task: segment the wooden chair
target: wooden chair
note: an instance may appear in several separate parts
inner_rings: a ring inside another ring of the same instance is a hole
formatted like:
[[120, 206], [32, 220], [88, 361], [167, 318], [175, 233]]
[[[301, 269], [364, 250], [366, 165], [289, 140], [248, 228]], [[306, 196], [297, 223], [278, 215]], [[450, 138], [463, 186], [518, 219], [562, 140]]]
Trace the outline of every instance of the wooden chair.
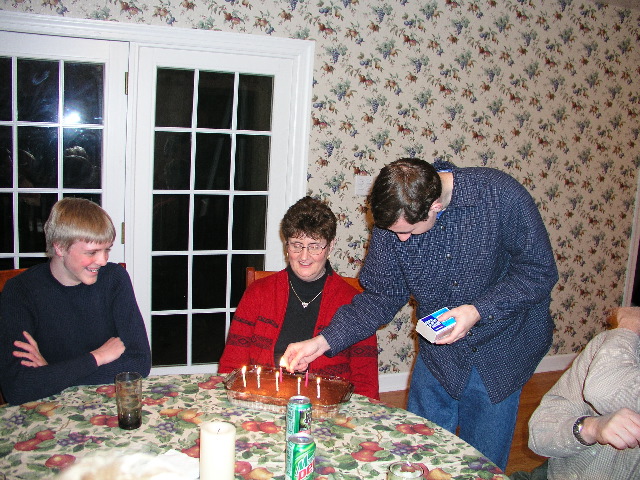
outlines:
[[[256, 280], [269, 276], [277, 272], [274, 271], [261, 271], [257, 270], [253, 267], [246, 267], [246, 287], [247, 287]], [[345, 277], [341, 277], [360, 292], [364, 290], [361, 286], [358, 279], [354, 277]]]
[[1, 293], [7, 281], [10, 279], [27, 270], [26, 268], [20, 268], [22, 269], [0, 270], [0, 291]]

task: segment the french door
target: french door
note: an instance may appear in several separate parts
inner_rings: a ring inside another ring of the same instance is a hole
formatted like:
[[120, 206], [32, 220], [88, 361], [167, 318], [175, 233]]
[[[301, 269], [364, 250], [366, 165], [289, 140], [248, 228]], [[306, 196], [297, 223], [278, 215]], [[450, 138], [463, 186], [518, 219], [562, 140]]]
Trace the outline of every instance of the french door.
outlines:
[[[46, 42], [41, 35], [0, 32], [0, 145], [2, 166], [0, 170], [0, 204], [2, 223], [0, 238], [0, 269], [24, 268], [46, 260], [43, 226], [54, 203], [64, 196], [77, 196], [87, 198], [103, 206], [111, 215], [117, 230], [124, 221], [124, 181], [126, 121], [125, 73], [128, 69], [128, 43], [57, 37], [48, 37]], [[112, 250], [113, 261], [124, 262], [124, 248], [119, 238]]]
[[245, 270], [248, 265], [264, 270], [268, 251], [272, 269], [283, 259], [278, 226], [285, 199], [282, 195], [274, 195], [287, 180], [287, 169], [271, 162], [286, 151], [291, 132], [288, 116], [288, 102], [274, 102], [287, 96], [293, 82], [289, 61], [257, 56], [151, 47], [141, 47], [138, 52], [135, 159], [135, 191], [134, 195], [136, 235], [133, 245], [136, 271], [140, 269], [151, 282], [136, 284], [136, 291], [150, 290], [149, 295], [140, 296], [141, 307], [150, 312], [149, 326], [155, 371], [164, 372], [184, 369], [211, 371], [211, 366], [221, 355], [231, 316], [244, 290]]
[[[54, 202], [65, 195], [85, 196], [103, 205], [121, 231], [110, 260], [126, 263], [147, 328], [152, 349], [153, 373], [215, 372], [232, 315], [244, 289], [244, 267], [279, 269], [285, 264], [278, 228], [286, 207], [305, 194], [313, 52], [313, 42], [198, 31], [13, 14], [0, 11], [0, 133], [0, 147], [7, 152], [8, 168], [0, 169], [0, 203], [3, 231], [0, 237], [0, 268], [16, 268], [45, 260], [42, 227]], [[30, 152], [50, 170], [46, 182], [27, 184], [21, 154], [28, 143]], [[22, 114], [28, 101], [50, 115], [37, 117]], [[82, 82], [92, 86], [82, 91]]]

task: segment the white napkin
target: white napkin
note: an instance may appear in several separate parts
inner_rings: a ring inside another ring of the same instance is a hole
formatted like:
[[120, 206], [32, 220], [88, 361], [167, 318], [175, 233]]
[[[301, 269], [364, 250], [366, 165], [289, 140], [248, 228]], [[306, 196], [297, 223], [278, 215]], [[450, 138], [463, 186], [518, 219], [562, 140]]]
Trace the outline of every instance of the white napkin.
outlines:
[[[173, 449], [172, 449], [156, 457], [157, 461], [161, 462], [165, 465], [167, 465], [176, 472], [180, 472], [180, 478], [186, 480], [195, 480], [199, 478], [199, 459], [191, 457], [183, 453]], [[154, 477], [154, 479], [162, 480], [162, 474]], [[175, 478], [173, 474], [171, 478]]]

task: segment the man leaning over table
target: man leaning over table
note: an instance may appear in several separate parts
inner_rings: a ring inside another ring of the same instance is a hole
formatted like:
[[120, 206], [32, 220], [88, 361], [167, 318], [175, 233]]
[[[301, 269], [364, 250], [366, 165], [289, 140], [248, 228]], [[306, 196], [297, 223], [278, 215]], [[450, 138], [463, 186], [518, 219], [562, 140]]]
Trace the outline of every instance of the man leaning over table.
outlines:
[[530, 473], [517, 471], [513, 478], [524, 479], [547, 478], [551, 480], [637, 480], [640, 476], [640, 307], [618, 308], [615, 316], [618, 328], [601, 333], [591, 340], [565, 373], [543, 398], [529, 421], [529, 448], [540, 455], [551, 457], [544, 465]]
[[359, 279], [365, 290], [337, 312], [329, 326], [318, 337], [290, 345], [284, 355], [290, 370], [300, 370], [321, 354], [333, 355], [374, 332], [378, 327], [390, 321], [412, 295], [418, 303], [418, 316], [423, 317], [445, 306], [451, 309], [440, 321], [453, 317], [457, 322], [449, 336], [432, 344], [420, 337], [409, 393], [408, 410], [426, 418], [454, 433], [459, 425], [459, 436], [505, 470], [514, 429], [521, 390], [551, 345], [553, 323], [549, 312], [550, 292], [559, 278], [547, 233], [535, 203], [524, 187], [507, 174], [491, 168], [457, 168], [446, 161], [435, 167], [420, 159], [400, 159], [384, 167], [376, 179], [369, 198], [374, 224], [370, 246]]
[[109, 215], [98, 205], [86, 199], [65, 198], [55, 204], [44, 227], [49, 262], [34, 266], [7, 282], [0, 297], [0, 386], [9, 404], [19, 404], [54, 395], [71, 386], [113, 383], [115, 374], [125, 371], [136, 371], [146, 377], [150, 370], [150, 349], [144, 324], [128, 274], [122, 266], [107, 261], [115, 238], [115, 229]]

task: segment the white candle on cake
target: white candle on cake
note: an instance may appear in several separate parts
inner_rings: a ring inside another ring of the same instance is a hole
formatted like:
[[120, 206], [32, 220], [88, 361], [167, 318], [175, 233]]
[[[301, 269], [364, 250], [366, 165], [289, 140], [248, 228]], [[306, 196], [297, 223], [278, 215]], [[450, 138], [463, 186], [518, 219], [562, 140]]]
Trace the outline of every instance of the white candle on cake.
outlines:
[[247, 368], [248, 367], [244, 366], [242, 368], [242, 375], [243, 383], [243, 387], [246, 388], [246, 372]]
[[321, 378], [319, 377], [316, 378], [317, 388], [317, 398], [320, 399], [320, 384]]
[[226, 422], [216, 422], [204, 422], [200, 427], [200, 480], [233, 480], [235, 471], [235, 441], [236, 429], [233, 424]]
[[257, 388], [260, 389], [260, 381], [261, 367], [258, 367], [257, 370]]

